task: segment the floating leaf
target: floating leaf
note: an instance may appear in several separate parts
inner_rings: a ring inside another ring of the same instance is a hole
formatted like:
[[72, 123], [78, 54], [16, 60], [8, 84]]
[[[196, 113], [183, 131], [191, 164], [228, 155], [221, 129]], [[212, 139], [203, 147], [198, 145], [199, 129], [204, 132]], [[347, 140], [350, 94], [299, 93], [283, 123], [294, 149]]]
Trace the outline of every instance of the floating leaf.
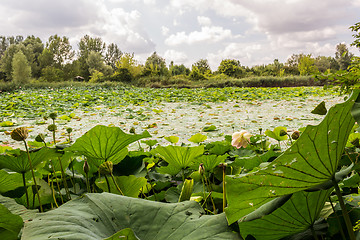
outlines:
[[216, 131], [217, 129], [215, 125], [211, 125], [209, 126], [205, 127], [201, 130], [204, 132], [207, 132]]
[[187, 140], [194, 143], [199, 143], [205, 141], [207, 138], [207, 136], [200, 133], [196, 133], [196, 134], [192, 136]]
[[171, 143], [175, 144], [179, 141], [179, 137], [175, 136], [168, 136], [170, 137], [165, 137], [163, 138]]
[[234, 222], [253, 211], [273, 198], [304, 190], [326, 182], [331, 179], [334, 175], [341, 157], [348, 137], [354, 123], [354, 120], [350, 112], [359, 94], [359, 89], [344, 103], [338, 104], [331, 108], [322, 122], [317, 126], [308, 126], [296, 142], [265, 169], [242, 176], [226, 176], [228, 208], [225, 210], [230, 224]]
[[240, 239], [239, 235], [231, 231], [228, 227], [224, 214], [210, 215], [206, 215], [202, 208], [197, 202], [189, 201], [171, 204], [126, 197], [118, 195], [106, 193], [97, 194], [87, 194], [80, 198], [70, 201], [56, 209], [38, 215], [33, 221], [25, 223], [22, 239], [31, 240], [43, 240], [51, 238], [56, 238], [77, 239], [97, 240], [109, 237], [120, 230], [130, 227], [139, 239], [154, 240], [172, 239], [193, 240], [207, 239], [212, 240], [233, 240]]

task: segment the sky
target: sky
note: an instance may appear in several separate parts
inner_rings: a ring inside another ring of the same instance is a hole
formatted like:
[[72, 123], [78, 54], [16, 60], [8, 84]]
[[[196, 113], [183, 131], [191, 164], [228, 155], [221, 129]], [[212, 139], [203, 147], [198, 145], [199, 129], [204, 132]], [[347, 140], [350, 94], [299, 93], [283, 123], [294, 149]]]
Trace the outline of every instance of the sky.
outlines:
[[335, 56], [336, 45], [340, 43], [347, 44], [351, 53], [359, 55], [359, 50], [349, 46], [353, 40], [352, 33], [348, 28], [360, 21], [360, 0], [30, 0], [0, 0], [0, 36], [33, 35], [42, 39], [44, 44], [51, 35], [65, 36], [69, 38], [72, 45], [75, 50], [80, 39], [86, 34], [92, 37], [100, 37], [107, 44], [116, 43], [123, 52], [134, 53], [137, 59], [142, 63], [154, 52], [166, 59], [167, 65], [172, 61], [176, 64], [184, 64], [189, 67], [200, 59], [207, 59], [211, 67], [215, 72], [222, 59], [236, 59], [244, 66], [251, 66], [271, 63], [276, 59], [283, 63], [293, 54], [312, 54], [312, 56]]

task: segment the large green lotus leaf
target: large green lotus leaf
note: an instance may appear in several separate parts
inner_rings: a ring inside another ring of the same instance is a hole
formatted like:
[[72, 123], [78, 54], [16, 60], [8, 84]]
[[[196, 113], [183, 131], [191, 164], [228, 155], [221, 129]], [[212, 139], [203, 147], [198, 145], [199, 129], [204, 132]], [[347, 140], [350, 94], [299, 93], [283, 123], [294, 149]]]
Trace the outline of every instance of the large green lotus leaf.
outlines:
[[15, 173], [9, 173], [4, 170], [0, 170], [0, 194], [2, 194], [9, 191], [15, 190], [15, 189], [23, 186], [21, 174]]
[[125, 228], [116, 233], [110, 237], [103, 240], [116, 240], [120, 239], [125, 240], [140, 240], [139, 237], [138, 239], [132, 229], [128, 228]]
[[14, 199], [6, 197], [0, 195], [0, 204], [1, 204], [7, 208], [12, 214], [19, 215], [23, 220], [24, 221], [31, 221], [36, 215], [37, 212], [38, 214], [38, 210], [32, 209], [28, 209], [24, 206], [17, 203]]
[[[131, 176], [115, 176], [114, 178], [120, 189], [125, 196], [127, 196], [137, 198], [139, 194], [141, 189], [147, 185], [147, 179], [143, 177], [136, 177], [133, 175], [129, 175]], [[106, 180], [103, 176], [102, 178], [96, 180], [96, 185], [104, 191], [108, 191]], [[108, 178], [109, 182], [110, 188], [111, 193], [120, 194], [111, 178]]]
[[359, 90], [352, 94], [348, 100], [344, 103], [338, 104], [331, 108], [326, 116], [320, 124], [316, 126], [308, 126], [297, 141], [281, 155], [265, 168], [242, 176], [226, 176], [226, 185], [228, 205], [226, 209], [226, 213], [229, 223], [233, 223], [272, 199], [281, 196], [308, 189], [323, 183], [331, 179], [334, 175], [348, 138], [350, 132], [354, 124], [354, 120], [351, 114], [351, 110], [359, 94]]
[[204, 146], [203, 145], [195, 147], [188, 147], [174, 146], [170, 145], [165, 147], [159, 146], [155, 149], [154, 148], [153, 152], [159, 154], [165, 161], [169, 163], [169, 165], [173, 166], [180, 170], [185, 168], [191, 166], [195, 158], [203, 154], [204, 150]]
[[115, 164], [119, 163], [122, 159], [126, 156], [127, 152], [126, 146], [134, 142], [143, 138], [152, 137], [146, 130], [141, 134], [127, 134], [117, 127], [109, 127], [101, 125], [97, 125], [82, 136], [76, 140], [76, 142], [70, 147], [65, 150], [68, 151], [74, 151], [79, 152], [98, 165], [106, 161], [111, 161]]
[[18, 239], [18, 235], [23, 225], [23, 221], [21, 217], [11, 213], [6, 207], [1, 204], [0, 205], [0, 235], [2, 240], [14, 240]]
[[[9, 169], [18, 173], [25, 173], [29, 171], [30, 171], [30, 167], [28, 158], [27, 153], [26, 151], [20, 151], [20, 154], [16, 156], [6, 155], [0, 155], [0, 169], [5, 168]], [[50, 148], [44, 147], [37, 151], [30, 152], [30, 156], [32, 163], [32, 165], [34, 168], [42, 162], [46, 161], [50, 158], [56, 156], [56, 150]]]
[[201, 207], [197, 202], [189, 201], [174, 204], [157, 202], [106, 193], [94, 194], [87, 194], [80, 198], [70, 201], [56, 209], [38, 215], [33, 221], [25, 223], [23, 234], [23, 239], [30, 240], [35, 240], [56, 239], [60, 238], [69, 240], [76, 239], [81, 239], [94, 240], [106, 238], [125, 228], [131, 228], [135, 234], [139, 239], [154, 240], [172, 239], [193, 240], [206, 239], [213, 240], [240, 239], [240, 236], [229, 229], [224, 214], [212, 215], [206, 215]]
[[332, 189], [329, 190], [310, 192], [301, 191], [293, 194], [287, 202], [279, 208], [270, 214], [257, 219], [256, 220], [239, 222], [240, 233], [244, 239], [250, 234], [256, 239], [267, 240], [277, 240], [287, 236], [302, 232], [308, 229], [317, 220], [322, 209], [332, 190]]

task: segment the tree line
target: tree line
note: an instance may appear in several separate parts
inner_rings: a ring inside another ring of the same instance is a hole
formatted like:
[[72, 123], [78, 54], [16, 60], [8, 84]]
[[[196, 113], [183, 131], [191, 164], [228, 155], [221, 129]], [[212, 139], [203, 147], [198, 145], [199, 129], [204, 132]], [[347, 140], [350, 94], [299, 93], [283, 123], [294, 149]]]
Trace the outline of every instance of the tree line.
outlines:
[[44, 82], [58, 82], [76, 80], [81, 81], [100, 82], [107, 81], [130, 82], [140, 78], [153, 77], [181, 77], [191, 80], [205, 80], [221, 73], [225, 77], [240, 78], [258, 76], [293, 76], [300, 75], [305, 76], [320, 73], [331, 73], [348, 68], [351, 62], [352, 55], [345, 44], [341, 43], [336, 46], [334, 57], [319, 56], [315, 57], [311, 54], [293, 54], [284, 64], [275, 59], [273, 63], [249, 67], [241, 65], [239, 60], [233, 59], [223, 59], [217, 69], [212, 72], [207, 59], [201, 59], [191, 65], [191, 69], [182, 64], [178, 65], [172, 61], [168, 67], [165, 60], [155, 52], [149, 56], [144, 64], [139, 63], [135, 58], [134, 53], [122, 52], [117, 44], [113, 43], [107, 44], [99, 37], [93, 37], [86, 35], [80, 39], [77, 51], [73, 50], [68, 37], [64, 36], [52, 35], [44, 44], [39, 37], [31, 36], [26, 37], [20, 36], [0, 36], [0, 81], [20, 84], [27, 83], [34, 80]]

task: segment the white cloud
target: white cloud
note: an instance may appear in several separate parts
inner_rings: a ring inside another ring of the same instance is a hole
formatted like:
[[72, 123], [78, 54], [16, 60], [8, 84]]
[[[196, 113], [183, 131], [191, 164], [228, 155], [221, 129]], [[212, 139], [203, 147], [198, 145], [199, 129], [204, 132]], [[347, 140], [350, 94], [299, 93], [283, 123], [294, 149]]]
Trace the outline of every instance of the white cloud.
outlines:
[[211, 24], [211, 19], [207, 17], [203, 16], [198, 16], [197, 18], [199, 25], [204, 26], [210, 26]]
[[145, 5], [155, 5], [156, 4], [156, 0], [143, 0]]
[[233, 37], [231, 31], [231, 30], [216, 26], [208, 27], [210, 26], [203, 26], [200, 31], [194, 31], [188, 34], [188, 35], [184, 32], [179, 32], [175, 34], [170, 35], [165, 41], [166, 45], [173, 46], [183, 44], [188, 44], [190, 45], [203, 42], [204, 43], [213, 43], [221, 41], [226, 39], [230, 39]]
[[173, 61], [176, 63], [174, 64], [179, 64], [184, 63], [188, 60], [188, 56], [183, 52], [178, 51], [174, 50], [168, 50], [164, 53], [164, 57], [168, 62]]
[[162, 26], [161, 29], [162, 35], [167, 36], [170, 30], [168, 27], [164, 26]]

